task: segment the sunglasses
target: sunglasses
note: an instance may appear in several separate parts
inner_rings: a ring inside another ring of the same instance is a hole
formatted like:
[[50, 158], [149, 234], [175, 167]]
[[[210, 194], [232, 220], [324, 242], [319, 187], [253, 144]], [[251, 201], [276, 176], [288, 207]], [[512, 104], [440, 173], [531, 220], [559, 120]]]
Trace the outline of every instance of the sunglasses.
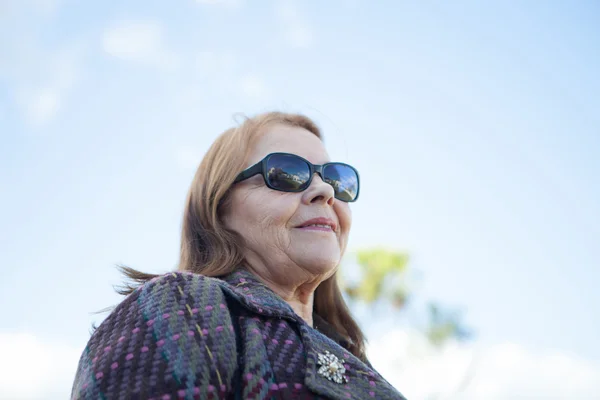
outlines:
[[336, 162], [332, 162], [321, 165], [316, 165], [297, 155], [286, 153], [271, 153], [257, 163], [243, 171], [238, 175], [234, 183], [240, 182], [256, 175], [261, 174], [267, 186], [271, 189], [286, 192], [302, 192], [310, 186], [315, 173], [319, 174], [322, 180], [332, 186], [334, 190], [334, 197], [340, 201], [353, 202], [357, 200], [359, 193], [359, 174], [355, 168], [347, 164]]

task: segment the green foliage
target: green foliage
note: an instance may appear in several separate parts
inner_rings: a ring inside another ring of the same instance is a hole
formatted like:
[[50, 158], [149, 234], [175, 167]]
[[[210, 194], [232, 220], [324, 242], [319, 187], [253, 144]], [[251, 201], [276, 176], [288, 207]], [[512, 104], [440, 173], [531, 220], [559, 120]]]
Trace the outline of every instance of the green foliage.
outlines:
[[[406, 253], [379, 248], [374, 248], [360, 251], [356, 255], [357, 262], [361, 273], [361, 279], [356, 283], [347, 283], [343, 285], [345, 294], [353, 301], [368, 304], [381, 300], [389, 303], [398, 311], [404, 308], [410, 296], [410, 286], [406, 279], [409, 257]], [[447, 311], [435, 303], [429, 303], [427, 324], [423, 330], [430, 343], [439, 347], [451, 339], [466, 339], [471, 335], [464, 327], [461, 321], [461, 315], [453, 311]]]
[[461, 315], [455, 311], [444, 311], [437, 303], [429, 303], [428, 307], [429, 317], [427, 326], [425, 330], [425, 334], [429, 340], [433, 345], [440, 346], [444, 344], [448, 340], [454, 338], [461, 340], [469, 338], [471, 334], [463, 325], [461, 321]]
[[379, 248], [360, 251], [357, 254], [358, 264], [361, 270], [361, 281], [357, 284], [345, 286], [345, 292], [351, 299], [364, 302], [370, 304], [378, 300], [383, 299], [390, 302], [397, 308], [402, 308], [405, 304], [408, 297], [408, 293], [405, 282], [405, 274], [407, 270], [408, 260], [408, 255], [404, 253]]

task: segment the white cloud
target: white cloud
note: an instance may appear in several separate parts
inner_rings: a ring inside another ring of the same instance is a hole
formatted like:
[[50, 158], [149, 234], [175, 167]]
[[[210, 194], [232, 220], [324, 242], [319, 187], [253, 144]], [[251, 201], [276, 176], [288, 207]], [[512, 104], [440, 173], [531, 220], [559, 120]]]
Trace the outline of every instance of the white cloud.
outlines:
[[[373, 364], [384, 377], [410, 399], [425, 399], [437, 394], [439, 399], [472, 400], [510, 400], [518, 398], [537, 399], [596, 399], [600, 390], [600, 366], [573, 355], [557, 352], [535, 353], [513, 343], [504, 343], [481, 349], [454, 343], [439, 351], [433, 348], [418, 334], [396, 330], [369, 344], [368, 354]], [[41, 339], [30, 333], [0, 333], [0, 352], [2, 359], [0, 366], [0, 399], [23, 400], [68, 398], [79, 358], [84, 348]], [[197, 154], [191, 150], [183, 153], [188, 166], [196, 168], [198, 160]], [[470, 372], [474, 373], [465, 390], [457, 393], [458, 387]]]
[[[537, 399], [592, 399], [600, 393], [600, 366], [572, 355], [556, 352], [535, 353], [513, 343], [504, 343], [481, 349], [473, 346], [464, 346], [454, 343], [439, 351], [429, 346], [421, 335], [397, 330], [386, 335], [369, 346], [369, 353], [371, 360], [380, 373], [402, 392], [408, 398], [421, 399], [436, 395], [443, 399], [468, 400], [484, 399], [489, 400], [510, 400], [518, 398]], [[465, 390], [458, 389], [466, 382]]]
[[57, 46], [49, 45], [37, 27], [55, 23], [54, 18], [62, 4], [63, 0], [26, 0], [18, 1], [0, 2], [0, 11], [2, 22], [0, 26], [0, 34], [20, 39], [0, 41], [0, 79], [7, 81], [19, 110], [28, 124], [36, 126], [44, 125], [51, 120], [68, 104], [68, 100], [82, 75], [82, 68], [89, 48], [87, 39], [83, 36], [73, 37]]
[[63, 0], [16, 0], [11, 1], [0, 1], [0, 15], [14, 17], [14, 13], [19, 13], [25, 11], [31, 12], [32, 11], [38, 14], [49, 16], [55, 13], [59, 9], [63, 2]]
[[275, 14], [283, 32], [283, 37], [287, 43], [293, 47], [300, 48], [308, 48], [314, 43], [314, 35], [312, 30], [299, 11], [298, 6], [295, 0], [281, 0], [276, 3]]
[[179, 64], [178, 57], [172, 52], [167, 49], [164, 40], [163, 28], [157, 21], [121, 21], [106, 29], [102, 38], [102, 46], [105, 52], [114, 57], [127, 61], [156, 66], [167, 69], [171, 69], [176, 68]]
[[313, 41], [313, 34], [311, 30], [305, 25], [299, 24], [294, 24], [289, 26], [286, 32], [286, 37], [289, 43], [295, 47], [302, 48], [307, 48], [311, 46]]
[[41, 125], [52, 119], [58, 112], [60, 108], [62, 100], [62, 93], [57, 88], [47, 87], [46, 88], [24, 89], [17, 93], [17, 100], [23, 111], [27, 119], [35, 125]]
[[48, 13], [52, 13], [57, 11], [62, 2], [62, 0], [32, 0], [31, 2], [34, 9], [35, 9], [41, 12]]
[[45, 341], [29, 333], [0, 333], [0, 352], [2, 359], [0, 366], [0, 399], [9, 399], [14, 400], [23, 399], [32, 400], [68, 398], [75, 374], [78, 361], [83, 349], [76, 348], [65, 344]]
[[[21, 67], [25, 73], [13, 72], [13, 79], [16, 85], [16, 100], [29, 124], [38, 126], [46, 124], [56, 116], [64, 105], [70, 94], [81, 77], [81, 71], [87, 48], [83, 42], [74, 42], [64, 48], [46, 55], [33, 52], [29, 60], [24, 61]], [[20, 62], [16, 60], [13, 69], [18, 69]]]

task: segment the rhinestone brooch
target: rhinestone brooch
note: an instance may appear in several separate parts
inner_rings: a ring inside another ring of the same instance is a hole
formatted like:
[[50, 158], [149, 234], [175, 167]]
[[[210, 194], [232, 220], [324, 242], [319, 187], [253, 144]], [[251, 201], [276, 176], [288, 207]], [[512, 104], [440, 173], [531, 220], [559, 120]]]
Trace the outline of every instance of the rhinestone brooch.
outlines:
[[325, 354], [319, 353], [318, 356], [318, 365], [320, 366], [317, 372], [321, 375], [325, 377], [329, 380], [338, 383], [348, 383], [347, 377], [343, 374], [347, 371], [346, 370], [342, 363], [338, 358], [338, 357], [328, 351], [325, 351]]

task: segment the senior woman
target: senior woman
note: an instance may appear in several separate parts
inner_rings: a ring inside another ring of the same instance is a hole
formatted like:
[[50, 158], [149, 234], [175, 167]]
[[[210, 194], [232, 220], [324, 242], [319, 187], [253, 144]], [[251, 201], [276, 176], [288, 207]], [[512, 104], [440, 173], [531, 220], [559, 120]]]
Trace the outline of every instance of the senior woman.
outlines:
[[345, 304], [336, 280], [336, 273], [346, 247], [351, 224], [350, 202], [356, 201], [359, 193], [359, 175], [350, 165], [330, 161], [322, 142], [319, 128], [306, 116], [272, 112], [246, 119], [240, 126], [227, 130], [211, 146], [198, 168], [186, 201], [182, 232], [180, 261], [177, 271], [161, 275], [152, 275], [125, 268], [126, 274], [140, 285], [128, 289], [127, 296], [93, 333], [81, 357], [72, 391], [72, 399], [405, 399], [371, 367], [365, 355], [365, 338]]

